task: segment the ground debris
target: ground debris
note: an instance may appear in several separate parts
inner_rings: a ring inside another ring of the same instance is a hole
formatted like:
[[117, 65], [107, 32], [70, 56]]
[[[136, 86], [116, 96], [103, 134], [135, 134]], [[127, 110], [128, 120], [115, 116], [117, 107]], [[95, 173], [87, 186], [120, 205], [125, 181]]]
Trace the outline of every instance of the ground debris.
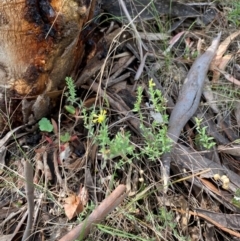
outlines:
[[[34, 128], [23, 126], [16, 132], [3, 133], [1, 141], [6, 155], [2, 155], [4, 162], [0, 178], [0, 235], [15, 240], [20, 240], [25, 229], [29, 208], [30, 196], [34, 202], [32, 240], [81, 240], [80, 233], [92, 240], [199, 240], [199, 237], [208, 240], [231, 240], [239, 236], [240, 188], [239, 167], [239, 90], [237, 86], [239, 57], [238, 44], [239, 32], [231, 24], [227, 29], [225, 24], [229, 22], [226, 13], [232, 7], [216, 2], [212, 3], [187, 1], [173, 1], [169, 12], [169, 1], [150, 1], [140, 0], [144, 6], [133, 1], [124, 3], [132, 20], [143, 7], [148, 8], [131, 23], [115, 18], [109, 18], [109, 14], [123, 14], [117, 1], [101, 1], [104, 12], [86, 25], [81, 34], [83, 41], [79, 44], [85, 48], [83, 52], [77, 49], [79, 61], [71, 74], [72, 78], [68, 76], [65, 88], [53, 93], [56, 102], [51, 100], [52, 110], [44, 108], [44, 115], [51, 126], [51, 132], [41, 131], [37, 119], [41, 118], [41, 100], [46, 95], [41, 95], [38, 104], [31, 101], [38, 96], [29, 96], [22, 107], [26, 110], [25, 123], [29, 121], [28, 116], [37, 116], [33, 122]], [[171, 151], [172, 160], [169, 164], [169, 184], [166, 191], [161, 170], [165, 154]], [[31, 180], [24, 177], [23, 166], [25, 160], [32, 164], [34, 174]], [[25, 187], [27, 179], [28, 184], [34, 182], [34, 192], [32, 198]], [[207, 55], [212, 41], [216, 43], [210, 59], [200, 58]], [[201, 85], [190, 85], [185, 79], [191, 78], [197, 80], [201, 77]], [[217, 48], [219, 41], [220, 45], [208, 71], [207, 67]], [[182, 108], [181, 116], [175, 113], [177, 108]], [[175, 145], [167, 138], [167, 134], [172, 136]], [[167, 133], [168, 128], [178, 130]], [[190, 94], [191, 101], [185, 101]], [[154, 14], [154, 4], [158, 14]], [[193, 74], [192, 68], [199, 71]], [[220, 32], [218, 39], [213, 38]], [[199, 60], [205, 67], [198, 65]]]

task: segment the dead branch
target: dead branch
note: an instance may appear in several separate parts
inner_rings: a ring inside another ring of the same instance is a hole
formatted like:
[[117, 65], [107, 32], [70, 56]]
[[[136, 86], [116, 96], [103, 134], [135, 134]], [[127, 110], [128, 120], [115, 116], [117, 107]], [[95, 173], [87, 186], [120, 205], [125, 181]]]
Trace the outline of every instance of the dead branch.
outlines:
[[[224, 225], [219, 224], [218, 222], [207, 216], [203, 214], [198, 212], [188, 211], [187, 211], [190, 215], [197, 216], [206, 220], [225, 232], [226, 232], [234, 236], [239, 238], [240, 237], [240, 233], [239, 233], [228, 228], [223, 226]], [[177, 212], [182, 213], [186, 213], [186, 211], [182, 210], [176, 209]]]
[[22, 240], [23, 241], [29, 240], [29, 237], [31, 234], [34, 209], [34, 194], [33, 175], [33, 168], [31, 164], [27, 159], [24, 164], [24, 170], [26, 186], [26, 193], [28, 208], [28, 213], [27, 226], [25, 230], [23, 235]]
[[81, 223], [67, 234], [58, 241], [72, 241], [77, 240], [75, 239], [81, 240], [86, 237], [89, 233], [91, 228], [96, 224], [99, 223], [114, 209], [123, 201], [126, 196], [126, 192], [125, 194], [123, 193], [127, 190], [125, 185], [119, 185], [96, 209], [92, 212], [86, 220]]
[[[194, 114], [198, 108], [203, 89], [205, 79], [210, 65], [217, 51], [221, 36], [220, 32], [217, 37], [213, 41], [211, 45], [204, 54], [199, 57], [194, 63], [191, 68], [186, 78], [180, 93], [176, 104], [171, 114], [169, 122], [168, 135], [172, 140], [174, 146], [177, 142], [183, 128], [188, 121]], [[170, 153], [165, 153], [162, 158], [162, 162], [163, 164], [162, 169], [162, 173], [164, 184], [164, 192], [166, 193], [168, 189], [168, 185], [170, 169], [171, 155]]]

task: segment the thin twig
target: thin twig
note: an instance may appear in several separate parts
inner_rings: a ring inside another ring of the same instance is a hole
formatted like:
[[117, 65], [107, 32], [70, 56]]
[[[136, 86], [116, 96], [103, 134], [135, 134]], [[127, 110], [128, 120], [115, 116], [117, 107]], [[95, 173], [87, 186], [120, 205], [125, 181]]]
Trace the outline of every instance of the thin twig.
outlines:
[[128, 72], [124, 74], [119, 77], [114, 79], [107, 83], [107, 88], [112, 86], [127, 79], [129, 76], [130, 78], [130, 72]]
[[28, 214], [28, 210], [26, 210], [26, 211], [18, 224], [13, 233], [10, 239], [8, 240], [10, 241], [17, 240], [15, 239], [14, 239], [16, 235], [17, 234], [18, 234], [20, 229]]
[[143, 60], [143, 51], [142, 46], [143, 44], [141, 38], [133, 21], [129, 13], [123, 0], [119, 0], [119, 4], [121, 5], [122, 9], [128, 20], [136, 36], [136, 40], [138, 45], [139, 52], [141, 61]]
[[35, 209], [33, 217], [33, 228], [37, 222], [39, 215], [40, 206], [41, 206], [44, 196], [44, 192], [43, 194], [42, 192], [37, 200], [37, 202], [35, 206]]
[[[199, 213], [200, 212], [187, 211], [188, 214], [202, 218], [211, 223], [217, 227], [225, 232], [226, 232], [236, 237], [239, 237], [240, 239], [240, 233], [237, 232], [228, 228], [223, 226], [216, 221], [209, 217], [203, 214]], [[178, 212], [183, 214], [187, 212], [186, 211], [178, 209], [172, 209]]]
[[26, 207], [27, 206], [25, 206], [21, 208], [17, 211], [9, 214], [7, 218], [6, 217], [0, 225], [0, 227], [3, 227], [6, 223], [17, 215], [18, 215], [24, 211], [25, 211]]
[[143, 72], [145, 65], [146, 59], [148, 55], [148, 53], [146, 53], [142, 59], [137, 71], [134, 78], [135, 82], [137, 79], [138, 81]]
[[23, 241], [29, 240], [29, 236], [31, 235], [32, 231], [32, 225], [34, 209], [34, 194], [33, 175], [33, 168], [31, 164], [27, 159], [24, 164], [25, 186], [26, 184], [26, 195], [28, 207], [28, 214], [27, 225], [23, 235], [22, 240]]
[[63, 180], [60, 173], [59, 168], [58, 162], [57, 157], [58, 159], [57, 154], [57, 150], [55, 150], [53, 154], [53, 157], [54, 169], [57, 179], [58, 184], [59, 182], [59, 184], [61, 188], [63, 184]]
[[107, 83], [108, 87], [110, 83], [115, 79], [125, 70], [126, 70], [127, 67], [134, 61], [136, 57], [135, 56], [131, 56], [133, 57], [130, 57], [124, 65], [119, 68], [108, 80], [108, 85]]

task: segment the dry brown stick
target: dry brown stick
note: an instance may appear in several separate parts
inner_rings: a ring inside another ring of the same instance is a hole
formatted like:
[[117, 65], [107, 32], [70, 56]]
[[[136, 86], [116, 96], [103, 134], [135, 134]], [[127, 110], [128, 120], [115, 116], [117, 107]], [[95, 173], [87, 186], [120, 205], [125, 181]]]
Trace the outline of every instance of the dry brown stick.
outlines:
[[139, 80], [139, 79], [141, 76], [143, 72], [144, 68], [146, 64], [146, 59], [148, 55], [148, 53], [146, 53], [143, 57], [143, 59], [141, 61], [137, 71], [135, 75], [134, 80], [135, 81]]
[[86, 237], [89, 233], [91, 228], [96, 224], [101, 222], [109, 213], [121, 203], [126, 196], [126, 186], [124, 185], [119, 185], [107, 198], [103, 200], [101, 204], [90, 214], [88, 218], [73, 229], [67, 234], [58, 241], [72, 241], [77, 240], [75, 239], [81, 240]]
[[34, 194], [33, 175], [33, 168], [31, 164], [27, 159], [24, 164], [24, 171], [26, 186], [26, 193], [28, 208], [28, 214], [27, 225], [23, 235], [22, 240], [23, 241], [29, 240], [29, 236], [31, 235], [32, 227], [33, 216], [34, 210]]
[[21, 125], [23, 126], [16, 127], [16, 128], [11, 130], [1, 139], [0, 140], [0, 148], [5, 145], [8, 140], [12, 137], [13, 137], [14, 133], [26, 125]]
[[88, 16], [87, 22], [92, 20], [94, 18], [94, 14], [96, 10], [96, 3], [97, 1], [96, 0], [92, 0], [91, 3]]
[[130, 72], [128, 72], [124, 74], [117, 78], [113, 79], [112, 80], [108, 82], [106, 86], [109, 87], [110, 87], [116, 84], [125, 80], [129, 77], [130, 77]]
[[39, 215], [39, 210], [41, 210], [41, 204], [42, 204], [45, 193], [41, 193], [37, 199], [37, 202], [35, 206], [35, 209], [33, 217], [33, 221], [32, 224], [33, 222], [33, 226], [34, 228], [36, 223], [37, 223]]
[[15, 237], [18, 233], [19, 235], [19, 231], [28, 214], [28, 210], [26, 210], [26, 211], [22, 217], [20, 221], [14, 231], [12, 235], [9, 240], [9, 241], [16, 240]]
[[187, 211], [187, 212], [183, 210], [175, 209], [176, 211], [185, 214], [183, 213], [188, 213], [194, 216], [197, 216], [202, 218], [211, 223], [220, 229], [236, 237], [240, 237], [240, 233], [232, 230], [228, 228], [224, 227], [216, 221], [205, 215], [197, 212]]
[[57, 179], [58, 184], [59, 182], [59, 184], [61, 188], [63, 184], [63, 180], [60, 173], [59, 168], [58, 162], [57, 158], [58, 158], [57, 154], [57, 150], [55, 150], [53, 154], [53, 157], [54, 169]]
[[136, 57], [134, 56], [133, 56], [129, 58], [126, 63], [113, 74], [108, 80], [108, 85], [115, 79], [125, 70], [126, 70], [127, 67], [134, 61]]
[[[6, 218], [6, 213], [2, 211], [6, 211], [2, 209], [1, 211], [1, 215], [0, 215], [1, 220], [3, 220], [0, 224], [0, 228], [4, 227], [5, 224], [16, 216], [23, 212], [24, 210], [25, 212], [26, 206], [23, 206], [23, 207], [19, 209], [17, 208], [15, 208], [19, 211], [15, 211], [14, 209], [11, 208], [11, 210], [14, 210], [13, 212], [9, 213], [7, 217]], [[5, 210], [9, 212], [9, 210], [7, 209]], [[2, 216], [2, 214], [3, 214], [5, 215]]]

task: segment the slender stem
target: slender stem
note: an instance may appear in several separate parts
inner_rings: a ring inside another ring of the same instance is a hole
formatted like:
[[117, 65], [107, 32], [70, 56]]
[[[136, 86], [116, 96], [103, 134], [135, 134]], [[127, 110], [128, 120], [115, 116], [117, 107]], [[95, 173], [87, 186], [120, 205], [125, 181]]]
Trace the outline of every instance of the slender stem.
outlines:
[[29, 240], [29, 236], [31, 235], [32, 229], [32, 224], [34, 209], [34, 194], [33, 175], [33, 168], [31, 164], [27, 159], [24, 164], [24, 171], [26, 186], [26, 195], [28, 207], [28, 214], [27, 225], [22, 238], [22, 241], [26, 241]]

